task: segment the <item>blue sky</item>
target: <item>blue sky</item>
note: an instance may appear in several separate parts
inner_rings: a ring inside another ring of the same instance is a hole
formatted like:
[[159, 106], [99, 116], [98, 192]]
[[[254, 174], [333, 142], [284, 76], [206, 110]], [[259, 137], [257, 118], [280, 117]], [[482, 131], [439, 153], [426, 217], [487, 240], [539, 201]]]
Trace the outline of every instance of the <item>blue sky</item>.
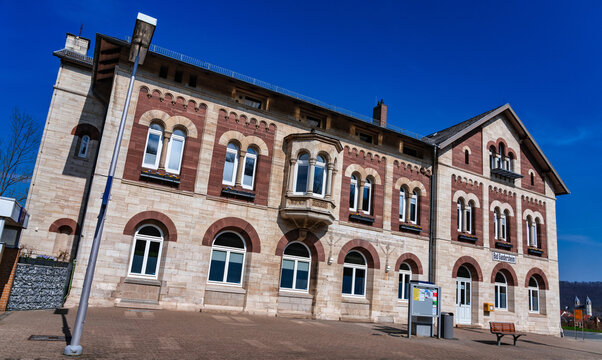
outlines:
[[602, 281], [599, 259], [602, 253], [601, 224], [597, 215], [597, 205], [602, 202], [602, 192], [595, 191], [602, 173], [596, 138], [602, 129], [602, 57], [601, 38], [602, 2], [508, 1], [498, 4], [486, 1], [397, 1], [385, 2], [347, 1], [336, 4], [308, 1], [299, 2], [267, 1], [122, 2], [110, 1], [39, 2], [35, 7], [27, 2], [3, 1], [0, 24], [5, 37], [0, 76], [5, 92], [0, 99], [0, 122], [4, 125], [15, 106], [44, 123], [60, 61], [50, 53], [63, 47], [66, 32], [79, 33], [80, 25], [84, 25], [82, 36], [94, 40], [96, 32], [122, 38], [131, 34], [138, 10], [159, 19], [153, 43], [287, 88], [368, 116], [377, 99], [383, 98], [389, 109], [389, 123], [426, 135], [507, 102], [511, 104], [573, 193], [557, 199], [557, 215], [561, 280], [584, 281]]

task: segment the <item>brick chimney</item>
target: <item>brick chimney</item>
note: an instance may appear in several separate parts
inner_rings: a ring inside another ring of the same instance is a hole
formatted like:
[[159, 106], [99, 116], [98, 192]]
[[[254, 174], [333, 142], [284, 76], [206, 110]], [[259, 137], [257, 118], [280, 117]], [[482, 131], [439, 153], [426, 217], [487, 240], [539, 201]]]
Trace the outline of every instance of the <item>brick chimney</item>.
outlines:
[[86, 56], [90, 45], [90, 40], [70, 33], [67, 33], [66, 41], [65, 45], [65, 49], [70, 50], [79, 54]]
[[373, 111], [373, 117], [375, 124], [380, 126], [382, 127], [386, 127], [387, 121], [387, 107], [384, 103], [382, 98], [374, 108]]

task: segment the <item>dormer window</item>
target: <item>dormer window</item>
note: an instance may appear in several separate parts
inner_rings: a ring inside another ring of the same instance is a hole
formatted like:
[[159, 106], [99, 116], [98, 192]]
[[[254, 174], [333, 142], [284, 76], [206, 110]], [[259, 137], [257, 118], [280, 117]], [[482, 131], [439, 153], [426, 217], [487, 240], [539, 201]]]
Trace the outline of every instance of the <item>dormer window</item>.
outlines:
[[243, 103], [244, 105], [257, 109], [261, 109], [262, 107], [262, 101], [252, 97], [248, 96], [244, 96]]
[[234, 101], [252, 109], [260, 109], [267, 110], [267, 97], [263, 96], [259, 94], [239, 89], [235, 89], [233, 93], [233, 97]]
[[373, 144], [373, 136], [362, 132], [358, 132], [358, 134], [360, 141], [367, 142], [365, 143]]
[[314, 128], [322, 128], [322, 120], [315, 117], [309, 116], [307, 116], [306, 119], [307, 124], [311, 127]]

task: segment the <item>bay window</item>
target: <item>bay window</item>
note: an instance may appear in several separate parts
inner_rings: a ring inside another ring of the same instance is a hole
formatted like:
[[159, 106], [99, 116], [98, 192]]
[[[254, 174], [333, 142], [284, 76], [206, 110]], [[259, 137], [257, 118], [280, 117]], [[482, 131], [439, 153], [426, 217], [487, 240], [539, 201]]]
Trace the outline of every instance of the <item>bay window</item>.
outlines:
[[320, 155], [316, 157], [316, 162], [314, 167], [313, 190], [313, 194], [323, 197], [325, 193], [326, 183], [326, 160]]
[[305, 153], [299, 156], [295, 165], [294, 173], [295, 177], [294, 185], [295, 183], [294, 192], [296, 194], [305, 194], [307, 190], [307, 186], [309, 173], [309, 154]]

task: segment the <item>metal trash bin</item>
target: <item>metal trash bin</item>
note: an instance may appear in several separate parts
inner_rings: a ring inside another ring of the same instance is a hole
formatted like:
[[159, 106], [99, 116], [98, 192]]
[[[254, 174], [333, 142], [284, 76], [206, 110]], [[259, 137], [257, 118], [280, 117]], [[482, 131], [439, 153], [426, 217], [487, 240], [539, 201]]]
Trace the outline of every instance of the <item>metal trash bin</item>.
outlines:
[[454, 322], [453, 320], [454, 314], [450, 312], [442, 312], [441, 315], [441, 326], [442, 324], [441, 333], [441, 337], [445, 339], [453, 339], [453, 328]]

